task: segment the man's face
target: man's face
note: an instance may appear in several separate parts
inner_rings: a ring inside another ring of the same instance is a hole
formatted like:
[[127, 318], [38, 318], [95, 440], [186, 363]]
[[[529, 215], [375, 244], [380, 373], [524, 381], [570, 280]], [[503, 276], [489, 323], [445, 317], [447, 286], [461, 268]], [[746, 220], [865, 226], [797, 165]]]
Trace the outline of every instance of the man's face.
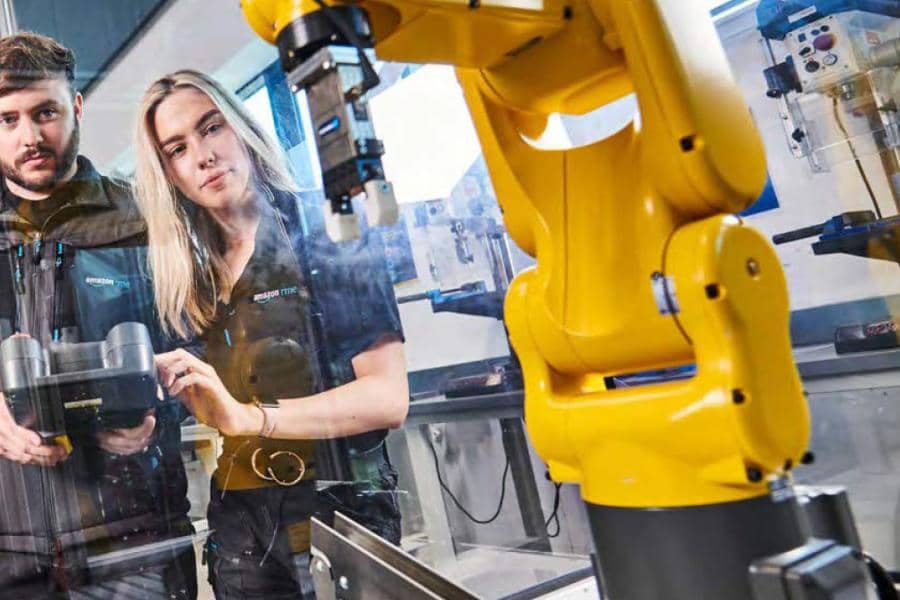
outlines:
[[66, 81], [62, 77], [38, 81], [25, 88], [0, 96], [0, 167], [9, 187], [14, 193], [31, 197], [50, 194], [54, 188], [74, 175], [79, 139], [79, 126], [82, 114], [83, 101], [79, 93], [74, 98]]

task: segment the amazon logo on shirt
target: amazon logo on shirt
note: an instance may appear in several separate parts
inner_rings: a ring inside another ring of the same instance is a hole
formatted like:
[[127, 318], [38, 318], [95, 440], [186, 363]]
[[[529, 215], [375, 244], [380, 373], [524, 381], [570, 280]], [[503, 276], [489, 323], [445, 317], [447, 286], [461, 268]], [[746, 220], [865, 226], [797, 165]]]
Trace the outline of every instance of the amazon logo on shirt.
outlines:
[[265, 304], [276, 298], [299, 294], [299, 289], [295, 286], [270, 290], [254, 294], [251, 298], [251, 302], [257, 304]]
[[107, 277], [86, 276], [85, 279], [85, 283], [90, 286], [96, 288], [114, 287], [120, 289], [130, 289], [130, 282], [123, 279], [115, 279]]

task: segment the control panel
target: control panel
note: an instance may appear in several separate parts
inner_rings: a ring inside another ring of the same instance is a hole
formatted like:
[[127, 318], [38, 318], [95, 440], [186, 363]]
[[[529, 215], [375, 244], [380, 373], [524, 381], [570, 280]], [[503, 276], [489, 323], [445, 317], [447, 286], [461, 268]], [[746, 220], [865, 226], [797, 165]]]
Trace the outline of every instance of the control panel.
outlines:
[[804, 93], [821, 92], [849, 77], [858, 74], [861, 70], [850, 34], [839, 19], [832, 15], [803, 26], [788, 33], [785, 40], [792, 57]]

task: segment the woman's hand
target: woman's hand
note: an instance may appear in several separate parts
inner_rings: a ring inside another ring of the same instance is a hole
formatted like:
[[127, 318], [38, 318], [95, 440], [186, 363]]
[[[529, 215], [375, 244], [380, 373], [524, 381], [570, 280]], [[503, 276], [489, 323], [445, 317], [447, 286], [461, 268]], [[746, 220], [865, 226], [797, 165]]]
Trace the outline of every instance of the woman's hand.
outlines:
[[227, 390], [213, 367], [183, 349], [179, 349], [171, 352], [158, 354], [155, 358], [162, 384], [172, 396], [176, 396], [195, 417], [200, 422], [215, 428], [226, 436], [257, 435], [262, 427], [263, 416], [261, 410], [254, 406], [238, 402]]

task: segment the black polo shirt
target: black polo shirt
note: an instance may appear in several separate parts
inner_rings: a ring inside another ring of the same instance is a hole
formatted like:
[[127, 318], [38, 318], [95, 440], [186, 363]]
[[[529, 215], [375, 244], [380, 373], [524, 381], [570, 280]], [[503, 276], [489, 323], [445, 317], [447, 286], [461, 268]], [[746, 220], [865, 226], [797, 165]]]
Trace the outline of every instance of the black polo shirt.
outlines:
[[[313, 346], [310, 335], [308, 294], [303, 282], [301, 270], [281, 221], [272, 207], [267, 202], [260, 202], [261, 215], [255, 238], [254, 250], [243, 272], [235, 283], [228, 303], [219, 303], [215, 319], [204, 335], [206, 359], [216, 370], [229, 392], [240, 402], [264, 401], [309, 396], [318, 390]], [[311, 468], [314, 456], [314, 440], [264, 440], [254, 436], [225, 438], [216, 478], [219, 489], [250, 489], [274, 485], [256, 476], [250, 465], [251, 456], [257, 448], [263, 448], [266, 456], [281, 450], [295, 451]], [[314, 469], [309, 468], [305, 480], [314, 478]]]
[[[388, 283], [373, 275], [353, 246], [331, 244], [320, 240], [304, 240], [306, 261], [313, 252], [315, 266], [302, 265], [295, 252], [298, 247], [285, 228], [285, 216], [263, 201], [253, 254], [232, 290], [229, 304], [220, 304], [214, 322], [204, 335], [207, 361], [215, 367], [228, 391], [241, 402], [303, 397], [353, 379], [351, 360], [386, 333], [394, 333], [402, 339], [398, 310]], [[245, 489], [271, 485], [255, 475], [250, 467], [250, 458], [256, 448], [263, 447], [267, 455], [279, 450], [290, 450], [300, 455], [308, 465], [312, 465], [315, 445], [313, 440], [263, 440], [249, 438], [226, 438], [216, 478], [220, 488]], [[327, 348], [320, 348], [314, 333], [316, 326], [322, 327]], [[310, 469], [306, 478], [314, 478], [314, 469]], [[371, 434], [380, 438], [384, 433]]]
[[[360, 239], [336, 243], [327, 236], [321, 204], [326, 200], [320, 191], [302, 192], [298, 196], [282, 194], [276, 196], [276, 203], [285, 219], [310, 292], [313, 322], [318, 342], [318, 362], [325, 387], [333, 387], [352, 381], [355, 377], [351, 360], [383, 336], [391, 336], [402, 341], [403, 335], [399, 313], [379, 228], [370, 228], [363, 219]], [[352, 456], [366, 453], [380, 444], [387, 434], [385, 429], [345, 438], [341, 441], [342, 451]], [[353, 205], [358, 216], [365, 212], [358, 200]]]

